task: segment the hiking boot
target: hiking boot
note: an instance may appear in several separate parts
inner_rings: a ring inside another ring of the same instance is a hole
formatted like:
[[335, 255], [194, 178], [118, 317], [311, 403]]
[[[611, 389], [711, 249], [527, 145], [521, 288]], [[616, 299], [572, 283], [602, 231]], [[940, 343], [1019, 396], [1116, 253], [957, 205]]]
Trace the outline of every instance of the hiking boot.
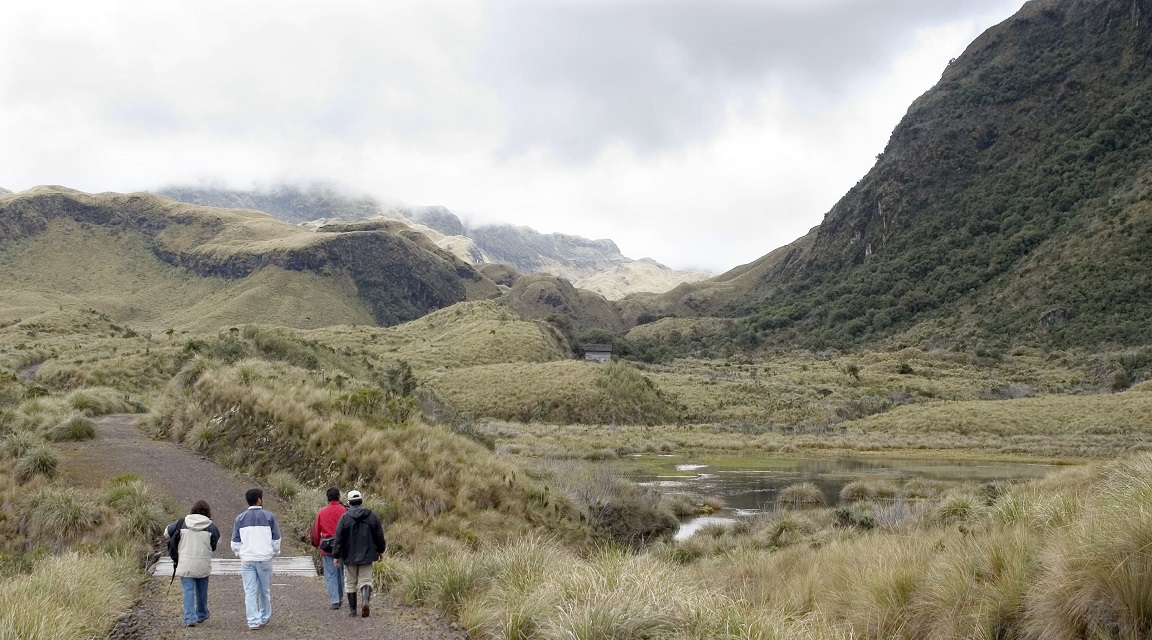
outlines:
[[365, 585], [360, 588], [360, 593], [362, 601], [361, 610], [361, 617], [369, 617], [369, 602], [371, 595], [371, 586]]
[[353, 617], [357, 616], [357, 597], [356, 593], [348, 593], [347, 596], [349, 604], [349, 615]]

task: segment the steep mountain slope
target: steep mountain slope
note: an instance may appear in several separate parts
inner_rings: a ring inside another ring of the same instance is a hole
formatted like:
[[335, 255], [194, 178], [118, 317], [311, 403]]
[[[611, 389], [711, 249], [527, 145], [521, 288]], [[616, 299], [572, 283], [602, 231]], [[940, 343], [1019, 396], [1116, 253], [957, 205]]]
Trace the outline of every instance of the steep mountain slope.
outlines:
[[1152, 0], [1032, 0], [1012, 18], [984, 33], [948, 66], [938, 84], [912, 104], [872, 170], [834, 206], [814, 233], [765, 259], [704, 284], [676, 289], [648, 306], [650, 316], [670, 313], [740, 317], [743, 341], [833, 346], [873, 341], [916, 327], [915, 338], [956, 345], [1031, 343], [1053, 346], [1098, 346], [1147, 342], [1152, 332], [1152, 127]]
[[[383, 223], [372, 228], [347, 228], [319, 234], [277, 220], [262, 212], [192, 206], [149, 194], [87, 194], [58, 187], [43, 187], [0, 197], [0, 260], [12, 274], [4, 286], [9, 298], [31, 307], [70, 301], [97, 304], [102, 300], [126, 313], [146, 320], [180, 317], [195, 325], [206, 319], [188, 311], [214, 298], [227, 312], [228, 322], [265, 321], [305, 327], [342, 322], [396, 324], [466, 299], [492, 298], [499, 293], [496, 284], [400, 223]], [[218, 317], [222, 307], [205, 307], [206, 317]], [[112, 243], [123, 250], [107, 250]]]

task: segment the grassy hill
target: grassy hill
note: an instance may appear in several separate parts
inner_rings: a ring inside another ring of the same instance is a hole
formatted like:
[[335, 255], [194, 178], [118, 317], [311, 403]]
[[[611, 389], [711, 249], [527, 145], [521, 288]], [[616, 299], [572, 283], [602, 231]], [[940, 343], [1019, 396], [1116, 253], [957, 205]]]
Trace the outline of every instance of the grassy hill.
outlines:
[[92, 306], [125, 321], [152, 326], [214, 331], [224, 324], [254, 322], [300, 327], [317, 327], [338, 324], [396, 324], [463, 300], [495, 297], [497, 286], [472, 268], [401, 225], [316, 233], [280, 221], [262, 212], [192, 206], [148, 194], [87, 194], [56, 187], [43, 187], [0, 197], [0, 261], [5, 301], [0, 313], [11, 320], [56, 307]]
[[1152, 21], [1144, 4], [1117, 0], [1036, 0], [1025, 5], [1017, 15], [983, 34], [946, 68], [938, 84], [912, 104], [871, 171], [833, 207], [813, 233], [763, 259], [706, 283], [681, 287], [644, 305], [648, 315], [727, 316], [742, 320], [736, 339], [744, 344], [798, 344], [817, 347], [874, 343], [920, 326], [912, 339], [940, 346], [1009, 348], [1014, 344], [1103, 347], [1145, 343], [1152, 334], [1152, 130], [1145, 125], [1152, 119]]

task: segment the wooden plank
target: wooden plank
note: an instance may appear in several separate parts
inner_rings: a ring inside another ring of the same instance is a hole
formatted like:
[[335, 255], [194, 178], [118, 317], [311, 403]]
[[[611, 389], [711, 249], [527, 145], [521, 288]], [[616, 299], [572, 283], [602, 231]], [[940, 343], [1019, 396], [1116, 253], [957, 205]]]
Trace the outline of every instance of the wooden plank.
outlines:
[[[272, 559], [272, 567], [274, 576], [298, 576], [313, 577], [318, 576], [313, 559], [309, 556], [298, 556], [296, 557], [276, 557]], [[212, 558], [212, 566], [210, 575], [241, 575], [241, 561], [237, 559], [222, 559]], [[171, 558], [164, 557], [159, 559], [157, 563], [152, 567], [151, 575], [157, 577], [171, 577], [173, 569]]]

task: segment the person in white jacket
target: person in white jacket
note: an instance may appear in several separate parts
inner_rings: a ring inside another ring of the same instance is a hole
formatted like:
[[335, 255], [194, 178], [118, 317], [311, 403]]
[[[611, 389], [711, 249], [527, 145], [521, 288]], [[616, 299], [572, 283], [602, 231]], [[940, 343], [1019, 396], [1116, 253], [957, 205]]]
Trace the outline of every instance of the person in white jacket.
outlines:
[[211, 572], [211, 557], [220, 537], [220, 531], [211, 519], [211, 508], [205, 500], [197, 500], [187, 516], [169, 525], [164, 531], [167, 538], [177, 538], [177, 555], [174, 576], [180, 576], [183, 590], [184, 624], [190, 627], [203, 623], [210, 616], [207, 604], [209, 576]]
[[281, 532], [275, 515], [263, 508], [262, 489], [254, 488], [246, 491], [247, 510], [236, 517], [230, 548], [241, 559], [241, 575], [245, 593], [246, 616], [249, 629], [259, 629], [268, 624], [272, 611], [271, 602], [272, 558], [281, 552]]

